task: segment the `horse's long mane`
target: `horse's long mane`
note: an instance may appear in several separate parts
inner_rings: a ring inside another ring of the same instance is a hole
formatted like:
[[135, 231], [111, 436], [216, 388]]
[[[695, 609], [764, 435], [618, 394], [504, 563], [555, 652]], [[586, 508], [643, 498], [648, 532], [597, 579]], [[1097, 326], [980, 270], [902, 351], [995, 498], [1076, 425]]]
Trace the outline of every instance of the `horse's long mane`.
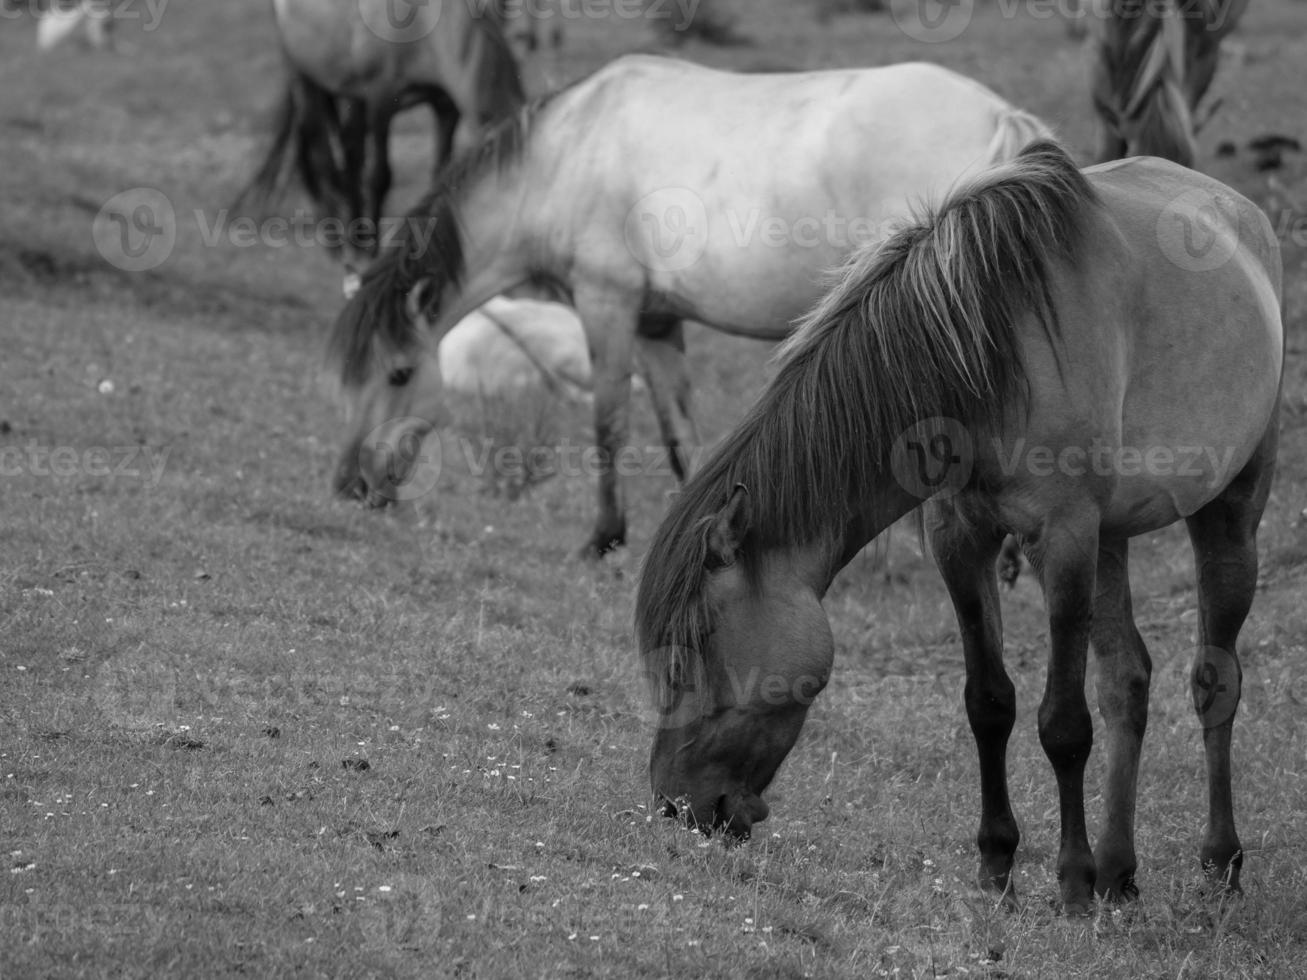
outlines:
[[1129, 153], [1157, 155], [1189, 166], [1196, 155], [1194, 114], [1214, 75], [1221, 40], [1237, 23], [1249, 0], [1101, 0], [1101, 15], [1090, 18], [1097, 27], [1092, 98], [1097, 112], [1115, 132], [1126, 140]]
[[340, 312], [329, 337], [326, 358], [345, 388], [358, 387], [370, 377], [376, 364], [386, 358], [410, 354], [421, 342], [418, 325], [407, 313], [407, 297], [421, 279], [430, 279], [437, 297], [447, 285], [458, 285], [465, 271], [463, 242], [457, 210], [465, 191], [486, 176], [499, 174], [522, 160], [537, 116], [554, 96], [549, 95], [529, 103], [489, 128], [478, 144], [456, 157], [436, 178], [430, 191], [409, 213], [401, 227], [362, 276], [360, 288]]
[[882, 482], [894, 441], [916, 422], [933, 417], [952, 418], [976, 429], [992, 425], [1027, 396], [1019, 323], [1033, 313], [1052, 337], [1059, 329], [1050, 285], [1053, 264], [1074, 262], [1095, 192], [1060, 145], [1042, 140], [958, 190], [938, 208], [912, 219], [880, 246], [871, 245], [850, 257], [832, 290], [810, 312], [778, 354], [782, 365], [770, 386], [710, 460], [674, 500], [647, 553], [636, 605], [636, 630], [648, 675], [660, 697], [686, 672], [698, 673], [697, 652], [710, 625], [705, 593], [707, 529], [739, 483], [749, 490], [749, 523], [737, 557], [752, 582], [766, 550], [804, 544], [844, 530], [855, 515], [854, 504]]

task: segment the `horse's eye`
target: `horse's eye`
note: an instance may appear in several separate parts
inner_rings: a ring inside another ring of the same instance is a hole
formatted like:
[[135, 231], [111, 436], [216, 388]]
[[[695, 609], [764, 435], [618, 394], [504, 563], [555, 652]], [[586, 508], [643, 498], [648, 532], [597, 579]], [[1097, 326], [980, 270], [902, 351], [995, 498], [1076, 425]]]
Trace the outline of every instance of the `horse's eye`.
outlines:
[[387, 382], [394, 387], [401, 387], [409, 383], [414, 373], [414, 368], [409, 366], [392, 369]]

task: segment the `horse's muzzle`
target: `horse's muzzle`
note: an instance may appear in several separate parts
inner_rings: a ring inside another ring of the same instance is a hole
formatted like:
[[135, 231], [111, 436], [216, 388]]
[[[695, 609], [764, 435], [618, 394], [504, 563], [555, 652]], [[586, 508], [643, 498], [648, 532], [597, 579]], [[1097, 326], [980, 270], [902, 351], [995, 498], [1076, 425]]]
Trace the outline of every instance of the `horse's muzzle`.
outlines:
[[684, 800], [674, 802], [663, 797], [659, 812], [665, 817], [678, 818], [688, 827], [707, 834], [720, 833], [727, 837], [742, 841], [750, 838], [752, 826], [767, 819], [770, 811], [768, 805], [756, 794], [746, 791], [739, 791], [722, 795], [710, 805], [697, 807]]
[[358, 463], [358, 453], [347, 453], [338, 465], [332, 482], [335, 495], [342, 499], [356, 501], [370, 509], [381, 509], [395, 502], [393, 498], [377, 491], [369, 483]]

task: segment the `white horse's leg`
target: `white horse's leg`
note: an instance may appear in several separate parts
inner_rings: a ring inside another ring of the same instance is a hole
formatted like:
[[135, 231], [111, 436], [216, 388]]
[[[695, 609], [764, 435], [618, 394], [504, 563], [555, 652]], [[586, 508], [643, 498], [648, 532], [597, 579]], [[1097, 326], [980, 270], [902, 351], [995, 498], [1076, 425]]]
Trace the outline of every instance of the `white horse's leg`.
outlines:
[[585, 330], [592, 357], [594, 385], [594, 415], [598, 473], [598, 513], [593, 534], [581, 551], [582, 557], [597, 558], [625, 543], [626, 525], [623, 494], [618, 469], [619, 455], [626, 446], [629, 430], [631, 376], [639, 298], [603, 287], [582, 284], [574, 289], [575, 307]]
[[695, 457], [701, 445], [699, 436], [689, 412], [691, 388], [686, 362], [682, 322], [678, 318], [659, 318], [644, 313], [641, 317], [638, 357], [673, 471], [679, 481], [684, 482], [690, 474]]

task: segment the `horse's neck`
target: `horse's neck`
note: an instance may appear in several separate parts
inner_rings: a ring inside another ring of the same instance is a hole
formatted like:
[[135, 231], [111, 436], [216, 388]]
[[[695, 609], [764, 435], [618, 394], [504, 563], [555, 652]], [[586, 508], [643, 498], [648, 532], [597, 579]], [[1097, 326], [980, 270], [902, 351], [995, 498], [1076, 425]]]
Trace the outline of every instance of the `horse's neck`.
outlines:
[[456, 298], [448, 310], [451, 324], [494, 297], [539, 277], [549, 278], [554, 272], [546, 258], [548, 231], [525, 178], [525, 168], [513, 165], [499, 175], [485, 178], [470, 190], [459, 209], [458, 219], [463, 243], [464, 276]]
[[828, 551], [828, 574], [818, 595], [822, 595], [837, 573], [851, 561], [870, 542], [902, 518], [922, 505], [924, 500], [904, 487], [894, 474], [891, 466], [887, 465], [881, 470], [884, 478], [879, 485], [860, 495], [850, 508], [852, 516], [841, 531], [832, 535]]

